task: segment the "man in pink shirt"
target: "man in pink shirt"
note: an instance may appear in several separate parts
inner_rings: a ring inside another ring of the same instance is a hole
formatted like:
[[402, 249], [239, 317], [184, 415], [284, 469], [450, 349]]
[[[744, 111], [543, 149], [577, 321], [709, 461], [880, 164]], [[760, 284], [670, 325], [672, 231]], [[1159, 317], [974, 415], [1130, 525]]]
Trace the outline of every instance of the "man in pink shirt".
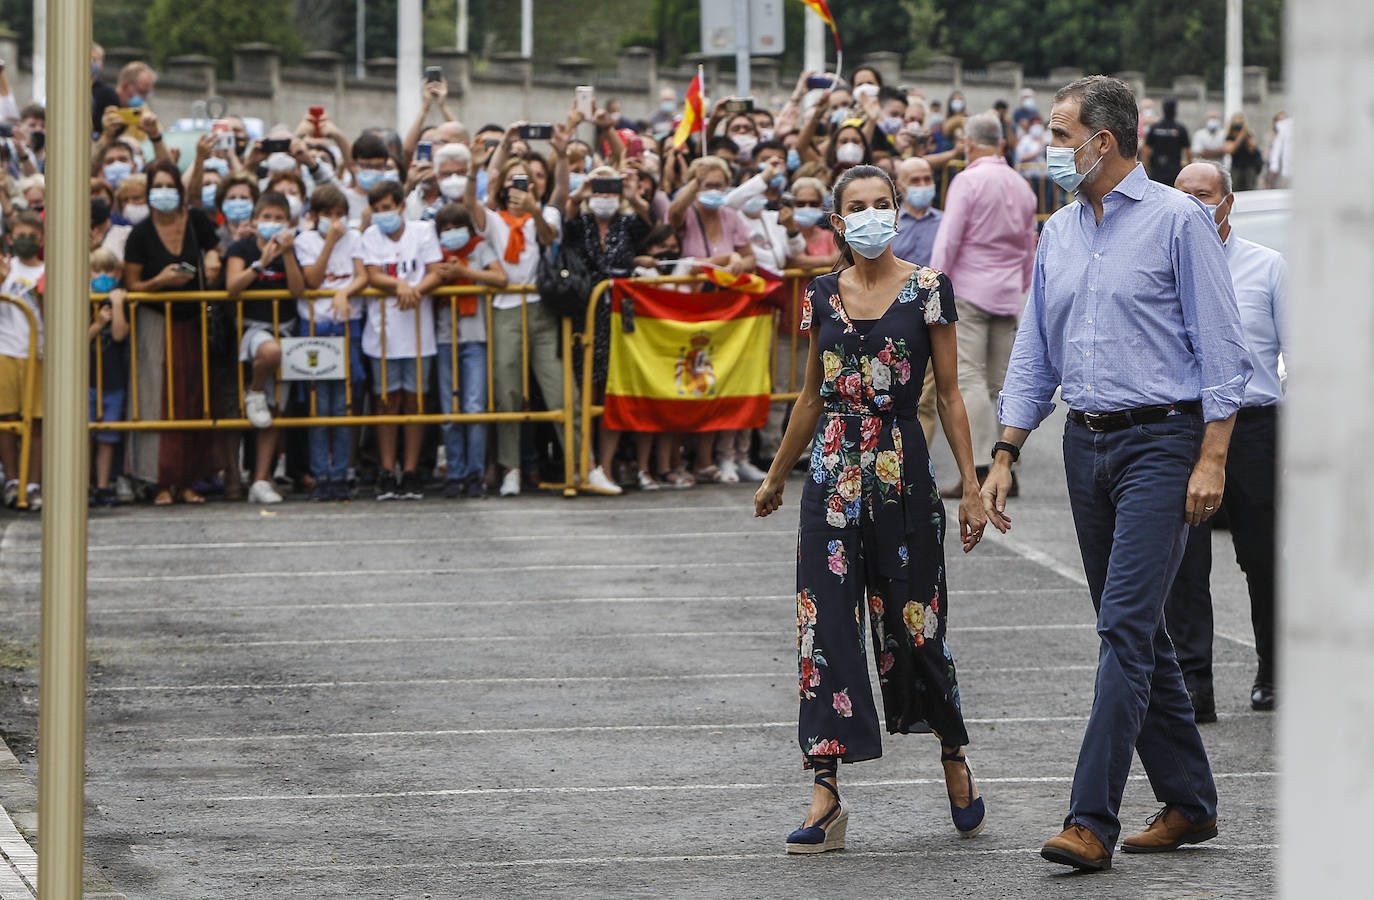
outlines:
[[[964, 131], [968, 166], [951, 182], [932, 254], [931, 267], [948, 275], [956, 293], [959, 385], [968, 413], [976, 453], [990, 451], [1000, 432], [994, 409], [1013, 345], [1018, 321], [1030, 285], [1036, 245], [1036, 196], [1026, 180], [1005, 162], [1002, 124], [995, 114], [985, 113], [969, 118]], [[987, 474], [987, 465], [977, 467], [980, 479]], [[962, 488], [952, 494], [942, 491], [942, 496], [962, 496]]]

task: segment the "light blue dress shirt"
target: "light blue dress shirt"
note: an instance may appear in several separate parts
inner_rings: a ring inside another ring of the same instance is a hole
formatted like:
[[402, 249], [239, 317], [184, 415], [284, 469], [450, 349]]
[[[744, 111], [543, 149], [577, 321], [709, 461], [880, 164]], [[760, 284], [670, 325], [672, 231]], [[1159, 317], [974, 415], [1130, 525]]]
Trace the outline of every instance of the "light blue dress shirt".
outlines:
[[1287, 268], [1282, 254], [1241, 237], [1233, 230], [1228, 236], [1225, 247], [1241, 321], [1254, 372], [1245, 391], [1244, 407], [1270, 406], [1282, 401], [1282, 392], [1278, 371], [1279, 355], [1284, 352], [1284, 321], [1286, 313]]
[[1051, 398], [1057, 386], [1069, 408], [1096, 414], [1200, 399], [1205, 421], [1226, 420], [1241, 406], [1252, 369], [1224, 251], [1214, 225], [1198, 200], [1149, 179], [1139, 164], [1103, 200], [1103, 219], [1099, 226], [1087, 202], [1073, 202], [1053, 215], [1042, 230], [1029, 296], [1013, 348], [999, 402], [999, 420], [1006, 426], [1033, 430], [1055, 408]]

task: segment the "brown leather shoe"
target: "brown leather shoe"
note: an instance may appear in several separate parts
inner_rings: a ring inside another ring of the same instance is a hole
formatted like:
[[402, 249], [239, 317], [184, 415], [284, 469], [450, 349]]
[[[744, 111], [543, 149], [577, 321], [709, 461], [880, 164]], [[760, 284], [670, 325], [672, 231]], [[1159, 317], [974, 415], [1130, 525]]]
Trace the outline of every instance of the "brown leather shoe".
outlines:
[[1130, 853], [1152, 853], [1173, 851], [1183, 845], [1201, 843], [1217, 836], [1218, 832], [1216, 819], [1203, 823], [1192, 823], [1171, 806], [1167, 805], [1147, 821], [1147, 830], [1129, 837], [1122, 842], [1122, 851]]
[[1059, 835], [1046, 842], [1041, 851], [1042, 857], [1049, 861], [1066, 865], [1085, 871], [1102, 871], [1111, 868], [1111, 854], [1103, 845], [1099, 838], [1084, 826], [1075, 824], [1070, 826]]

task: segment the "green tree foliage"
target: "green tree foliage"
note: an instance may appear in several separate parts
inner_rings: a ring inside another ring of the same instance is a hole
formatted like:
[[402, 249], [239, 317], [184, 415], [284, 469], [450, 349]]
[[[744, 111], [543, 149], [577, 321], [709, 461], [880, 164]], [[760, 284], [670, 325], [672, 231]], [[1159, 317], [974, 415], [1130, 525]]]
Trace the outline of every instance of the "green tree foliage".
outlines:
[[192, 53], [209, 55], [220, 60], [222, 70], [226, 71], [235, 45], [250, 42], [268, 42], [279, 48], [288, 59], [298, 54], [303, 46], [296, 24], [291, 0], [151, 0], [143, 22], [146, 41], [156, 63], [161, 64], [170, 56]]

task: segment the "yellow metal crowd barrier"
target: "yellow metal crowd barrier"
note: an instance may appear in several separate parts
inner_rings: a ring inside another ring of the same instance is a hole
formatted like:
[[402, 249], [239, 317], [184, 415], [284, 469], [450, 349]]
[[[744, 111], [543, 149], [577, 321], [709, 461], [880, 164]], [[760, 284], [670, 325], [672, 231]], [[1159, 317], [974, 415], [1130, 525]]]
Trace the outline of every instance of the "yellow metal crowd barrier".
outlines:
[[[829, 268], [789, 269], [782, 272], [790, 316], [774, 316], [778, 320], [788, 323], [786, 339], [787, 355], [785, 380], [779, 377], [779, 360], [780, 344], [777, 326], [770, 330], [770, 369], [776, 378], [770, 398], [771, 403], [793, 403], [800, 395], [805, 375], [804, 365], [798, 366], [799, 329], [804, 285], [816, 276], [830, 272]], [[581, 483], [585, 484], [590, 473], [593, 442], [592, 421], [604, 412], [604, 406], [584, 394], [580, 410], [580, 446], [578, 472]], [[603, 280], [594, 287], [589, 300], [584, 328], [580, 335], [582, 345], [584, 381], [590, 382], [593, 360], [596, 310], [603, 297], [613, 284], [612, 280]], [[617, 280], [650, 285], [701, 284], [711, 282], [704, 274], [675, 276], [641, 277]]]
[[17, 504], [20, 509], [27, 508], [27, 488], [30, 465], [30, 453], [34, 412], [37, 402], [39, 354], [38, 349], [38, 326], [37, 319], [27, 303], [10, 295], [0, 294], [0, 302], [18, 307], [27, 319], [29, 342], [21, 388], [19, 416], [14, 419], [0, 419], [0, 433], [17, 435], [18, 454], [17, 473], [6, 473], [6, 478], [17, 478], [19, 485]]
[[[1045, 165], [1041, 163], [1021, 163], [1015, 169], [1026, 178], [1037, 198], [1037, 223], [1043, 223], [1055, 212], [1067, 203], [1067, 195], [1049, 177]], [[955, 176], [967, 167], [967, 161], [960, 159], [953, 159], [941, 166], [939, 172], [939, 208], [943, 209], [945, 204], [951, 182]]]

